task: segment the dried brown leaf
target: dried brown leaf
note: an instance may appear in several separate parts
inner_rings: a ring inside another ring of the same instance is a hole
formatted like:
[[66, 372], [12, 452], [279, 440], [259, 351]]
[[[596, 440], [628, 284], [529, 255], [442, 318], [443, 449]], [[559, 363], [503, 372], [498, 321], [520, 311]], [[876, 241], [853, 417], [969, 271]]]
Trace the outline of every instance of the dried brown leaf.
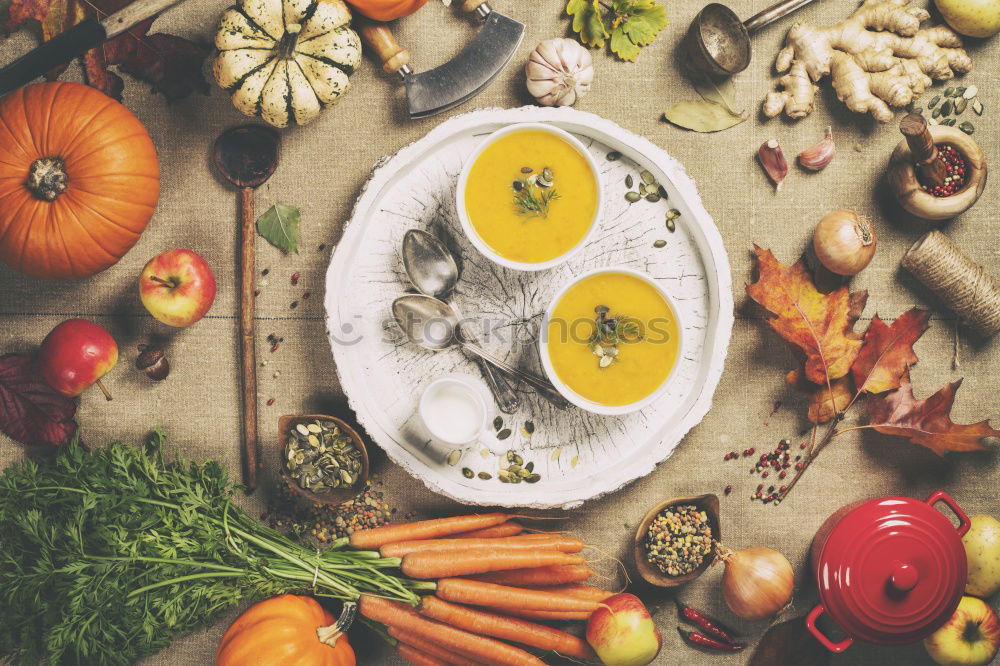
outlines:
[[876, 315], [873, 319], [864, 338], [864, 344], [851, 370], [855, 384], [861, 390], [875, 394], [899, 388], [901, 378], [906, 375], [909, 367], [919, 361], [912, 348], [915, 343], [929, 327], [930, 312], [915, 308], [903, 314], [889, 326]]

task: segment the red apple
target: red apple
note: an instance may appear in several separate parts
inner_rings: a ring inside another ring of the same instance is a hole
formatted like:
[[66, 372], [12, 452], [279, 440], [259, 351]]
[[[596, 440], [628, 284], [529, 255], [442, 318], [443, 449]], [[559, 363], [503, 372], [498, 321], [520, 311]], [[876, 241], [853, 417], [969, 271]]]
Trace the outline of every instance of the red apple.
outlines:
[[151, 259], [144, 268], [139, 279], [139, 290], [142, 303], [155, 318], [168, 325], [176, 327], [186, 327], [201, 319], [213, 304], [217, 288], [215, 277], [207, 262], [197, 254], [187, 249], [173, 249], [162, 253]]
[[598, 608], [589, 618], [586, 630], [586, 638], [605, 666], [644, 666], [652, 662], [658, 654], [662, 645], [662, 638], [643, 602], [632, 594], [623, 593], [611, 596], [603, 602], [607, 607]]
[[981, 599], [970, 596], [964, 596], [955, 612], [945, 625], [940, 628], [924, 641], [925, 648], [933, 660], [941, 666], [983, 666], [992, 662], [1000, 647], [1000, 622], [993, 608]]
[[70, 319], [59, 324], [44, 338], [39, 351], [39, 362], [43, 378], [53, 389], [67, 396], [77, 396], [96, 382], [109, 401], [111, 397], [99, 380], [116, 365], [118, 358], [118, 347], [110, 333], [100, 325], [84, 319]]

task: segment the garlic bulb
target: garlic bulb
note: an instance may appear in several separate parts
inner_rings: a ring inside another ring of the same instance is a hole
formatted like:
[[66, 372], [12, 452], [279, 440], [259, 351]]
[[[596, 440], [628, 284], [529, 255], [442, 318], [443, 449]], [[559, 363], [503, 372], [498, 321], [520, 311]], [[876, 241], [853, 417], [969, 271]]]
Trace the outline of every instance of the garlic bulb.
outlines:
[[590, 90], [594, 75], [592, 59], [588, 50], [575, 40], [566, 38], [557, 38], [544, 41], [537, 46], [530, 56], [525, 68], [528, 92], [543, 106], [572, 106]]

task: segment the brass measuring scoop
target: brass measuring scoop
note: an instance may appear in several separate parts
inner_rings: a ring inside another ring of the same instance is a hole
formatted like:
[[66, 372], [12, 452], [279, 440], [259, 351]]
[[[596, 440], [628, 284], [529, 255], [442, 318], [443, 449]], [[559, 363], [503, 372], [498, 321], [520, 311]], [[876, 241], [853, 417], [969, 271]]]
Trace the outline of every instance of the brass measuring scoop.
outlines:
[[693, 21], [686, 37], [687, 50], [692, 63], [696, 68], [706, 73], [722, 77], [734, 75], [746, 69], [751, 62], [751, 35], [762, 28], [808, 4], [814, 0], [783, 0], [744, 22], [727, 6], [717, 3], [707, 4]]

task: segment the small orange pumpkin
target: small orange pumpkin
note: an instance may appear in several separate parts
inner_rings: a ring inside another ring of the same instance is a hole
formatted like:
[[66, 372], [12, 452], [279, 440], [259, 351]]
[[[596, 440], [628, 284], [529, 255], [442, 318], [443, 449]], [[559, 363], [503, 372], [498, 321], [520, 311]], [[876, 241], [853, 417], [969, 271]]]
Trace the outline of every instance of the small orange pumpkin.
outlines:
[[367, 17], [379, 21], [390, 21], [410, 15], [419, 9], [425, 4], [427, 0], [347, 0], [353, 6], [361, 13]]
[[33, 277], [52, 279], [76, 279], [89, 277], [113, 265], [137, 242], [153, 214], [160, 193], [159, 168], [154, 144], [141, 122], [121, 104], [93, 88], [78, 83], [48, 82], [24, 87], [0, 99], [0, 260]]
[[245, 611], [226, 631], [219, 644], [216, 656], [216, 666], [356, 666], [355, 654], [347, 638], [340, 630], [340, 623], [316, 601], [309, 597], [286, 594], [257, 603]]

